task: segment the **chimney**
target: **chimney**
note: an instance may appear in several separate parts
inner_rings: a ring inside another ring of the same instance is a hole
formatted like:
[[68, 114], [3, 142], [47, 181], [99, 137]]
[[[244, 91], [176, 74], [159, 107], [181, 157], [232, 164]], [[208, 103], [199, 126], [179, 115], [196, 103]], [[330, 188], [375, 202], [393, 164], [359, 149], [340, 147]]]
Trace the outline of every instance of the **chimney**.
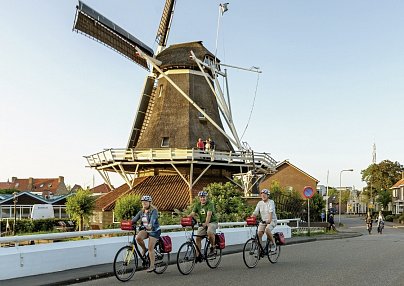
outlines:
[[33, 191], [34, 190], [33, 185], [33, 179], [34, 178], [30, 177], [28, 179], [28, 186], [27, 187], [29, 191]]
[[64, 183], [64, 177], [63, 176], [59, 176], [58, 183], [61, 184], [59, 183]]
[[17, 179], [17, 177], [12, 177], [12, 183], [15, 183]]

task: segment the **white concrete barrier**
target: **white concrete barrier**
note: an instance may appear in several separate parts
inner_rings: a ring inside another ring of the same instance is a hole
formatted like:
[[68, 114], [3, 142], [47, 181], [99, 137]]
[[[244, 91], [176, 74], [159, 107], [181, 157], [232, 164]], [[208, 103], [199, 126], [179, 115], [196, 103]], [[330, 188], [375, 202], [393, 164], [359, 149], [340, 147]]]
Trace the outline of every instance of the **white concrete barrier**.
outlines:
[[[48, 243], [43, 244], [0, 248], [0, 269], [4, 269], [0, 272], [0, 280], [48, 273], [108, 263], [112, 263], [117, 250], [128, 243], [132, 239], [132, 235], [119, 237], [103, 238], [75, 241]], [[237, 228], [227, 228], [218, 230], [225, 233], [226, 245], [233, 245], [242, 244], [255, 233], [255, 227], [239, 227]], [[175, 261], [177, 252], [182, 243], [191, 235], [190, 231], [182, 232], [164, 232], [163, 235], [168, 235], [172, 238], [173, 248], [170, 259]], [[282, 231], [287, 239], [291, 237], [291, 228], [286, 225], [278, 225], [274, 230], [274, 232]]]

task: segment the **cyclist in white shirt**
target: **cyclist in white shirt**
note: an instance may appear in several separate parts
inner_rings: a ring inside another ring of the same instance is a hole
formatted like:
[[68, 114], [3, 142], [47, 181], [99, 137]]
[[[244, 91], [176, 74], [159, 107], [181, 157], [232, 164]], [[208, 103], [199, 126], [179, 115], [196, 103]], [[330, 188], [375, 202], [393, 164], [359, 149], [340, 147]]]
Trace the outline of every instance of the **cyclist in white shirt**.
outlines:
[[276, 251], [276, 245], [275, 240], [272, 234], [272, 230], [276, 227], [277, 223], [277, 218], [275, 210], [275, 205], [274, 201], [269, 199], [270, 191], [266, 189], [261, 190], [261, 195], [262, 201], [258, 202], [256, 207], [252, 215], [252, 216], [256, 217], [259, 213], [260, 214], [262, 222], [261, 221], [258, 227], [258, 232], [259, 240], [262, 246], [262, 238], [265, 231], [268, 239], [272, 240], [271, 251]]

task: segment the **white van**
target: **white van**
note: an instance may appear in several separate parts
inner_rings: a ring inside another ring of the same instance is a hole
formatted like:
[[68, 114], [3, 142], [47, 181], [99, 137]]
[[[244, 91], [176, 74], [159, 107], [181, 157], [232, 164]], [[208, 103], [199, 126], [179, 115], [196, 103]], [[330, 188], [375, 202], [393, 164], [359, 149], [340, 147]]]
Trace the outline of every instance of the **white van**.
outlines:
[[54, 210], [52, 205], [50, 204], [34, 204], [32, 210], [30, 217], [32, 220], [40, 219], [54, 218]]

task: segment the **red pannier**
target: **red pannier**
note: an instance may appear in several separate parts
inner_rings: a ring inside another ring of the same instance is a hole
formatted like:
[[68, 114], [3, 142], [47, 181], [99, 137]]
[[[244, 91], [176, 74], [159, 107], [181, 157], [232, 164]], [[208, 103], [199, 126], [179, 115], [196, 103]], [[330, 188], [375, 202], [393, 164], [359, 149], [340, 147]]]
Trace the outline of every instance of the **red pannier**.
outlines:
[[286, 242], [283, 232], [277, 232], [279, 233], [275, 233], [275, 237], [276, 236], [278, 241], [280, 245], [285, 245], [286, 243]]
[[164, 253], [168, 253], [172, 251], [172, 242], [170, 236], [160, 236], [160, 247], [162, 252]]
[[182, 227], [186, 227], [193, 226], [193, 218], [191, 217], [185, 217], [181, 218], [181, 223]]
[[224, 233], [216, 233], [215, 238], [216, 248], [220, 249], [224, 249], [225, 247], [225, 238]]
[[252, 216], [251, 217], [247, 217], [246, 222], [248, 226], [256, 226], [257, 222], [256, 217]]
[[121, 230], [133, 230], [133, 228], [132, 221], [130, 220], [123, 220], [122, 222], [121, 220], [120, 226]]

